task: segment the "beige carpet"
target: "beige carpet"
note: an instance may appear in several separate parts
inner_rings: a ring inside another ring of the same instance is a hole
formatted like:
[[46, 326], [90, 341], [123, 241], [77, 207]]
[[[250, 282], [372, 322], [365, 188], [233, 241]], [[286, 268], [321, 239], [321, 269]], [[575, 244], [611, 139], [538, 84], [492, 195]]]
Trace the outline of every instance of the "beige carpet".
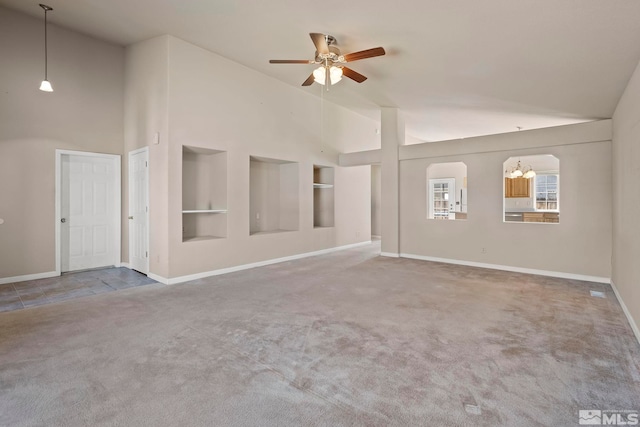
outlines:
[[[640, 348], [609, 286], [419, 261], [378, 257], [376, 245], [170, 286], [152, 285], [0, 314], [0, 425], [37, 426], [123, 425], [145, 426], [206, 425], [214, 426], [361, 425], [497, 426], [578, 425], [578, 409], [640, 410]], [[591, 297], [589, 290], [604, 291], [605, 298]]]

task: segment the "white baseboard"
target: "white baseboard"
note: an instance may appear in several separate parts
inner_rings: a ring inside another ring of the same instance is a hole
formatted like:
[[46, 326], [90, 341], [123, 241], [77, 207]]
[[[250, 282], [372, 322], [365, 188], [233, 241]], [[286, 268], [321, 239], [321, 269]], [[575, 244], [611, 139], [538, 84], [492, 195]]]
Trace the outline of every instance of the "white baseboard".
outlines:
[[50, 272], [38, 273], [19, 276], [0, 278], [0, 284], [19, 282], [27, 281], [60, 276], [60, 272], [52, 271]]
[[121, 267], [125, 267], [126, 268], [131, 269], [131, 268], [129, 264], [130, 263], [121, 262], [119, 266]]
[[169, 284], [169, 279], [166, 278], [149, 272], [146, 276], [160, 283], [167, 285]]
[[640, 329], [638, 325], [632, 316], [624, 302], [621, 297], [612, 279], [610, 283], [615, 295], [623, 310], [638, 342], [640, 343]]
[[570, 279], [609, 284], [612, 279], [605, 277], [593, 276], [554, 271], [542, 270], [502, 265], [476, 262], [426, 256], [405, 253], [401, 253], [400, 257], [420, 260], [438, 262], [475, 267], [499, 270], [545, 276]]
[[372, 233], [371, 237], [376, 239], [381, 239], [381, 236], [379, 235], [373, 235]]
[[399, 258], [401, 255], [397, 253], [384, 252], [380, 252], [381, 257], [382, 256], [395, 258]]
[[321, 250], [312, 252], [303, 253], [285, 257], [267, 260], [254, 263], [240, 265], [221, 269], [204, 272], [188, 275], [172, 278], [167, 278], [151, 273], [148, 274], [149, 277], [159, 282], [167, 285], [171, 285], [208, 277], [230, 273], [278, 263], [314, 256], [325, 254], [371, 244], [371, 240], [363, 242], [336, 247]]

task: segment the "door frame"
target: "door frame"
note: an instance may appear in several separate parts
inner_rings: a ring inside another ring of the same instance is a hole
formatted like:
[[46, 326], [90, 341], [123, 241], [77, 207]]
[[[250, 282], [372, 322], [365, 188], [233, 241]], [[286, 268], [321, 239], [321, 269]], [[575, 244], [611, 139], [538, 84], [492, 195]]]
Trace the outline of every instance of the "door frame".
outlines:
[[115, 244], [114, 257], [114, 267], [121, 267], [121, 214], [122, 210], [121, 205], [121, 156], [114, 154], [97, 153], [91, 152], [56, 149], [55, 152], [55, 259], [56, 275], [61, 275], [61, 220], [62, 172], [62, 156], [68, 155], [105, 158], [112, 160], [114, 168], [114, 230], [113, 234]]
[[[130, 173], [131, 157], [142, 152], [147, 152], [147, 162], [149, 162], [149, 147], [147, 146], [128, 152], [127, 162], [128, 198], [128, 204], [127, 208], [128, 210], [127, 217], [130, 216], [131, 203], [132, 193], [131, 188], [132, 182]], [[150, 184], [149, 179], [149, 167], [146, 168], [147, 181], [147, 199], [146, 222], [147, 226], [146, 241], [147, 251], [150, 252], [150, 216], [148, 207], [149, 203], [149, 188]], [[129, 258], [128, 267], [131, 268], [131, 237], [132, 235], [130, 226], [128, 228], [128, 250]], [[149, 275], [149, 262], [150, 256], [147, 256], [146, 261], [146, 274]]]
[[448, 193], [450, 196], [453, 195], [453, 211], [451, 208], [451, 203], [449, 209], [449, 215], [448, 219], [452, 219], [451, 215], [455, 210], [455, 201], [456, 193], [455, 178], [428, 178], [428, 191], [427, 204], [428, 202], [427, 210], [428, 208], [427, 217], [429, 219], [435, 219], [435, 212], [433, 208], [434, 200], [434, 192], [433, 190], [434, 184], [441, 183], [447, 183], [449, 188]]

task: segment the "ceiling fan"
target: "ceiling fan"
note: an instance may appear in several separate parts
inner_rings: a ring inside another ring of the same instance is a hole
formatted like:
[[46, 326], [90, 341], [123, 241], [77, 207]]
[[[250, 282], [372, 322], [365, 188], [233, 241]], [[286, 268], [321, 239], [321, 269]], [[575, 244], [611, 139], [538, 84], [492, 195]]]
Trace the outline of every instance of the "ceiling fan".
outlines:
[[273, 64], [317, 64], [321, 65], [302, 83], [302, 86], [309, 86], [314, 82], [327, 86], [332, 85], [340, 81], [343, 75], [359, 83], [363, 82], [368, 78], [363, 75], [343, 65], [344, 64], [358, 60], [385, 55], [385, 51], [382, 47], [378, 47], [348, 54], [342, 55], [339, 48], [336, 45], [336, 39], [332, 36], [319, 33], [310, 33], [310, 36], [316, 48], [315, 58], [312, 60], [270, 60], [269, 62]]

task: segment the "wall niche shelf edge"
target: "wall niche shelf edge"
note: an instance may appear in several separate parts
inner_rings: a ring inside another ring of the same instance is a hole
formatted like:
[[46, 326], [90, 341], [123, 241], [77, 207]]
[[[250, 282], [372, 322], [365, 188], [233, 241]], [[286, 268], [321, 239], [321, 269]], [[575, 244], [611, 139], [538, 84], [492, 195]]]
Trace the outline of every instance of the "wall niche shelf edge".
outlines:
[[332, 185], [334, 184], [330, 184], [318, 183], [314, 182], [313, 184], [313, 188], [322, 189], [327, 189], [335, 187]]
[[183, 210], [182, 212], [183, 214], [202, 213], [227, 213], [227, 212], [226, 208], [225, 210]]

